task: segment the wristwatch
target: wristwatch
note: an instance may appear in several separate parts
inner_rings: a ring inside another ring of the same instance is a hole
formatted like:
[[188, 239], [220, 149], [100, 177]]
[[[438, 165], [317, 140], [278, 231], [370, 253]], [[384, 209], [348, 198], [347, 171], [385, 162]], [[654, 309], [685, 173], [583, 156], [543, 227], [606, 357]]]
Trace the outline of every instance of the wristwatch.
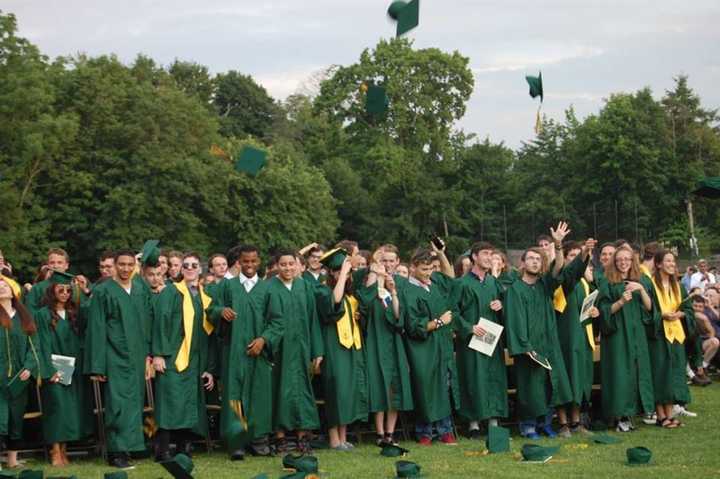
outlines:
[[435, 318], [436, 328], [437, 329], [438, 329], [444, 326], [444, 323], [442, 319], [438, 318], [436, 320]]

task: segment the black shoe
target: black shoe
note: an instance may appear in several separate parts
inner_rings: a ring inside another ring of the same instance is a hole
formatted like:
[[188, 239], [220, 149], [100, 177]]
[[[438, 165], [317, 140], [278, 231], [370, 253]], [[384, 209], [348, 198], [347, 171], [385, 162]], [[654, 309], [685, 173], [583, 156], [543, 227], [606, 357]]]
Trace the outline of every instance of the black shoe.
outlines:
[[192, 457], [193, 447], [192, 443], [189, 441], [178, 444], [177, 446], [175, 454], [182, 453], [188, 457]]
[[159, 463], [164, 462], [166, 462], [172, 460], [173, 458], [169, 451], [166, 451], [162, 452], [158, 452], [155, 456], [155, 462]]
[[237, 449], [230, 454], [230, 460], [233, 461], [239, 461], [244, 460], [245, 452], [243, 449]]
[[108, 464], [113, 467], [124, 470], [133, 469], [134, 467], [129, 461], [127, 455], [122, 454], [118, 455], [114, 455], [108, 460]]
[[247, 451], [253, 456], [260, 457], [265, 457], [273, 455], [269, 442], [266, 438], [256, 440], [252, 441], [250, 445], [247, 447]]
[[482, 435], [480, 429], [471, 429], [469, 432], [468, 436], [469, 438], [474, 440], [478, 440], [482, 438]]

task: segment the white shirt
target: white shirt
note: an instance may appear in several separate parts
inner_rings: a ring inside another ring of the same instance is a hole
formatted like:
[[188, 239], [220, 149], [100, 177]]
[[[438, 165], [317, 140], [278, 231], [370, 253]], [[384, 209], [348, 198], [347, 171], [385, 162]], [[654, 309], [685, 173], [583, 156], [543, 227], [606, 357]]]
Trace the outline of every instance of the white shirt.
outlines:
[[251, 291], [258, 281], [258, 275], [256, 274], [251, 278], [246, 277], [242, 272], [239, 272], [238, 278], [248, 294]]
[[411, 275], [409, 278], [409, 282], [414, 285], [418, 286], [429, 292], [430, 290], [430, 286], [421, 282]]
[[[701, 292], [703, 292], [708, 284], [712, 284], [716, 283], [716, 279], [714, 275], [708, 272], [704, 274], [698, 271], [691, 276], [690, 287], [691, 290], [697, 287], [701, 289]], [[706, 274], [707, 280], [705, 277]]]
[[224, 275], [225, 280], [226, 279], [230, 279], [234, 278], [234, 277], [230, 271], [229, 268]]

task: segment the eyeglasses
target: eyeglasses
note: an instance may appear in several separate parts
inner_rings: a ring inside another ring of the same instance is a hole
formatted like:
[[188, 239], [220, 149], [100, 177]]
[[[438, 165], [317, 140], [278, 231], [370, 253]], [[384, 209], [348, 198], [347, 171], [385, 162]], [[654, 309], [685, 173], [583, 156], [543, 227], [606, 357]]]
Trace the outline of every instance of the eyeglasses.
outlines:
[[66, 287], [64, 288], [59, 288], [56, 290], [58, 294], [71, 294], [71, 289], [70, 287]]
[[200, 265], [198, 264], [200, 263], [183, 263], [182, 266], [185, 269], [198, 269]]

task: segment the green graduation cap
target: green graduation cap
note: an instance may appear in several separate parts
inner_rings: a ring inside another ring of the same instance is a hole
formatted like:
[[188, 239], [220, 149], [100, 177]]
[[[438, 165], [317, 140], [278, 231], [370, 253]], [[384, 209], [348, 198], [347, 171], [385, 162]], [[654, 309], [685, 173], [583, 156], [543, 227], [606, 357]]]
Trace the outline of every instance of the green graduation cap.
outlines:
[[486, 447], [490, 453], [497, 453], [508, 452], [510, 449], [510, 430], [506, 428], [498, 426], [490, 426], [488, 430], [488, 435], [486, 441]]
[[126, 471], [114, 471], [112, 472], [108, 472], [104, 474], [104, 479], [128, 479], [128, 475]]
[[543, 86], [542, 81], [542, 75], [540, 71], [538, 76], [525, 76], [526, 80], [529, 85], [529, 93], [532, 98], [540, 97], [540, 101], [542, 102], [544, 98]]
[[55, 270], [54, 269], [49, 279], [49, 281], [55, 284], [70, 285], [73, 279], [74, 279], [74, 275], [73, 275]]
[[239, 172], [245, 172], [253, 176], [257, 176], [259, 172], [267, 163], [266, 159], [267, 153], [264, 151], [251, 146], [245, 146], [240, 153], [238, 158], [235, 163], [235, 170]]
[[545, 447], [533, 444], [526, 444], [522, 446], [521, 452], [524, 462], [547, 462], [559, 449], [559, 447]]
[[640, 465], [645, 465], [649, 464], [652, 457], [652, 453], [649, 448], [643, 447], [636, 447], [627, 449], [626, 453], [627, 457], [627, 465], [633, 466]]
[[159, 244], [159, 240], [147, 240], [142, 249], [141, 258], [141, 262], [144, 266], [148, 266], [155, 267], [159, 264], [159, 259], [161, 251], [158, 246]]
[[161, 466], [167, 470], [175, 479], [192, 479], [193, 477], [191, 473], [194, 468], [193, 460], [187, 455], [181, 453], [174, 456], [174, 458], [168, 461], [160, 462]]
[[389, 99], [384, 87], [375, 85], [370, 85], [367, 89], [365, 105], [365, 109], [368, 114], [376, 116], [381, 116], [385, 114], [389, 107]]
[[319, 476], [315, 473], [310, 473], [299, 471], [287, 475], [281, 476], [281, 478], [279, 479], [319, 479]]
[[262, 473], [257, 475], [250, 479], [269, 479], [269, 476], [266, 474], [268, 473]]
[[229, 448], [232, 450], [242, 449], [253, 440], [253, 435], [248, 429], [244, 427], [241, 421], [237, 417], [233, 415], [232, 420], [229, 420], [224, 435]]
[[413, 462], [401, 460], [396, 462], [396, 472], [397, 478], [422, 477], [420, 473], [422, 467]]
[[43, 471], [41, 470], [24, 470], [19, 473], [18, 478], [19, 479], [43, 479], [44, 475]]
[[621, 438], [616, 437], [605, 434], [598, 434], [593, 437], [593, 442], [597, 444], [608, 445], [615, 444], [623, 442]]
[[395, 0], [389, 7], [387, 12], [390, 17], [397, 22], [396, 32], [396, 36], [399, 37], [418, 26], [419, 22], [419, 0], [413, 0], [409, 2], [401, 0]]
[[380, 454], [386, 457], [401, 457], [406, 455], [410, 451], [406, 449], [396, 445], [390, 444], [380, 444], [381, 449]]
[[298, 455], [288, 454], [283, 457], [282, 463], [284, 468], [293, 469], [299, 472], [312, 473], [318, 473], [318, 460], [315, 456], [307, 455]]
[[320, 262], [330, 270], [334, 271], [340, 269], [347, 256], [347, 252], [342, 248], [335, 248], [325, 253], [321, 258]]

